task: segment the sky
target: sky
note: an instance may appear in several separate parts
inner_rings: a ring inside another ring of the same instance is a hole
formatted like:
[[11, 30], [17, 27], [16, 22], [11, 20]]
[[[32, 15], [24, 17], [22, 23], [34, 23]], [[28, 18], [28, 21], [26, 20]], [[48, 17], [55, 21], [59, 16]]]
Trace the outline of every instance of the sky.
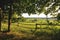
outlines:
[[[31, 14], [29, 17], [28, 13], [23, 13], [22, 16], [26, 18], [46, 18], [46, 15], [44, 13], [38, 14], [40, 15], [36, 14]], [[49, 14], [47, 15], [49, 19], [50, 18], [53, 16]]]

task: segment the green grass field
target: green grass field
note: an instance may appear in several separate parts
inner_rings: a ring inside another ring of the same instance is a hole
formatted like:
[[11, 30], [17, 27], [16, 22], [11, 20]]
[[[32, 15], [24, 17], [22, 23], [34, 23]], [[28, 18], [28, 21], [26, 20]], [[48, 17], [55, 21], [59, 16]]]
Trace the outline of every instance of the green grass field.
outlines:
[[[34, 20], [32, 21], [31, 20], [27, 20], [28, 21], [20, 22], [19, 20], [18, 22], [13, 22], [11, 23], [10, 32], [5, 33], [6, 35], [4, 35], [4, 33], [2, 34], [3, 35], [2, 38], [0, 38], [0, 39], [2, 39], [2, 40], [59, 40], [60, 38], [59, 37], [60, 37], [60, 26], [57, 26], [57, 25], [37, 25], [37, 29], [36, 29], [36, 22], [37, 24], [49, 24], [46, 22], [46, 20], [37, 20], [37, 21], [34, 21]], [[2, 31], [6, 31], [8, 28], [7, 22], [2, 22], [2, 29], [1, 29]], [[59, 24], [57, 21], [50, 20], [50, 22], [53, 22], [53, 24], [56, 24], [57, 23]], [[5, 38], [3, 36], [5, 36]], [[0, 34], [1, 35], [1, 34]], [[9, 37], [8, 37], [9, 36]], [[13, 37], [12, 36], [13, 36]], [[12, 38], [11, 37], [12, 37]], [[2, 39], [3, 38], [3, 39]]]

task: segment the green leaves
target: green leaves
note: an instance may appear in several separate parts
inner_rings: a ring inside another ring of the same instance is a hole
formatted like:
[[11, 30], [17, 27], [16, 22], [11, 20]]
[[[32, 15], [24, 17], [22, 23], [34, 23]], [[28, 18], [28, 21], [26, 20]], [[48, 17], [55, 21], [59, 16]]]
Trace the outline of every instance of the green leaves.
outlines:
[[[28, 13], [31, 14], [32, 12], [33, 14], [36, 13], [36, 10], [37, 12], [41, 13], [41, 12], [44, 12], [45, 14], [47, 14], [52, 11], [55, 12], [56, 6], [60, 6], [60, 0], [13, 0], [13, 4], [11, 4], [13, 6], [14, 11], [17, 11], [20, 14], [20, 13]], [[2, 0], [3, 3], [5, 3], [5, 5], [7, 5], [8, 7], [9, 3], [7, 3], [8, 1], [6, 0], [6, 1]], [[55, 3], [52, 5], [52, 3]], [[46, 10], [47, 7], [47, 10]], [[1, 0], [0, 0], [1, 1]]]

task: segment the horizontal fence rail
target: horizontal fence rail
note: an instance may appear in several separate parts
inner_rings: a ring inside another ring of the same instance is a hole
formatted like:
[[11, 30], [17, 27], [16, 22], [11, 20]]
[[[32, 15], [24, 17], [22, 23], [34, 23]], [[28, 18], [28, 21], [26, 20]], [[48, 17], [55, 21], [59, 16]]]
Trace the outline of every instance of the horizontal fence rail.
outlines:
[[60, 26], [60, 24], [35, 24], [38, 25], [55, 25]]

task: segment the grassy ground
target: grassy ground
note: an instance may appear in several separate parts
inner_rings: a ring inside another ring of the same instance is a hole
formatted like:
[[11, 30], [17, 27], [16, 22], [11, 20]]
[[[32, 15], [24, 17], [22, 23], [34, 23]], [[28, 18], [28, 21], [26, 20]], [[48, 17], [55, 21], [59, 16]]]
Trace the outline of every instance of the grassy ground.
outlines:
[[[54, 25], [38, 25], [38, 29], [36, 29], [36, 23], [41, 24], [39, 23], [44, 24], [49, 24], [45, 21], [41, 20], [42, 21], [39, 20], [35, 22], [34, 21], [30, 21], [20, 22], [15, 22], [11, 23], [10, 32], [2, 33], [1, 31], [0, 36], [0, 40], [60, 40], [60, 26]], [[7, 30], [7, 25], [8, 27], [7, 22], [4, 23], [3, 21], [2, 23], [2, 29], [0, 30], [4, 31]], [[53, 23], [55, 24], [57, 22], [55, 20]], [[51, 23], [52, 21], [53, 20], [50, 21]], [[54, 22], [55, 22], [55, 23], [54, 23]]]

